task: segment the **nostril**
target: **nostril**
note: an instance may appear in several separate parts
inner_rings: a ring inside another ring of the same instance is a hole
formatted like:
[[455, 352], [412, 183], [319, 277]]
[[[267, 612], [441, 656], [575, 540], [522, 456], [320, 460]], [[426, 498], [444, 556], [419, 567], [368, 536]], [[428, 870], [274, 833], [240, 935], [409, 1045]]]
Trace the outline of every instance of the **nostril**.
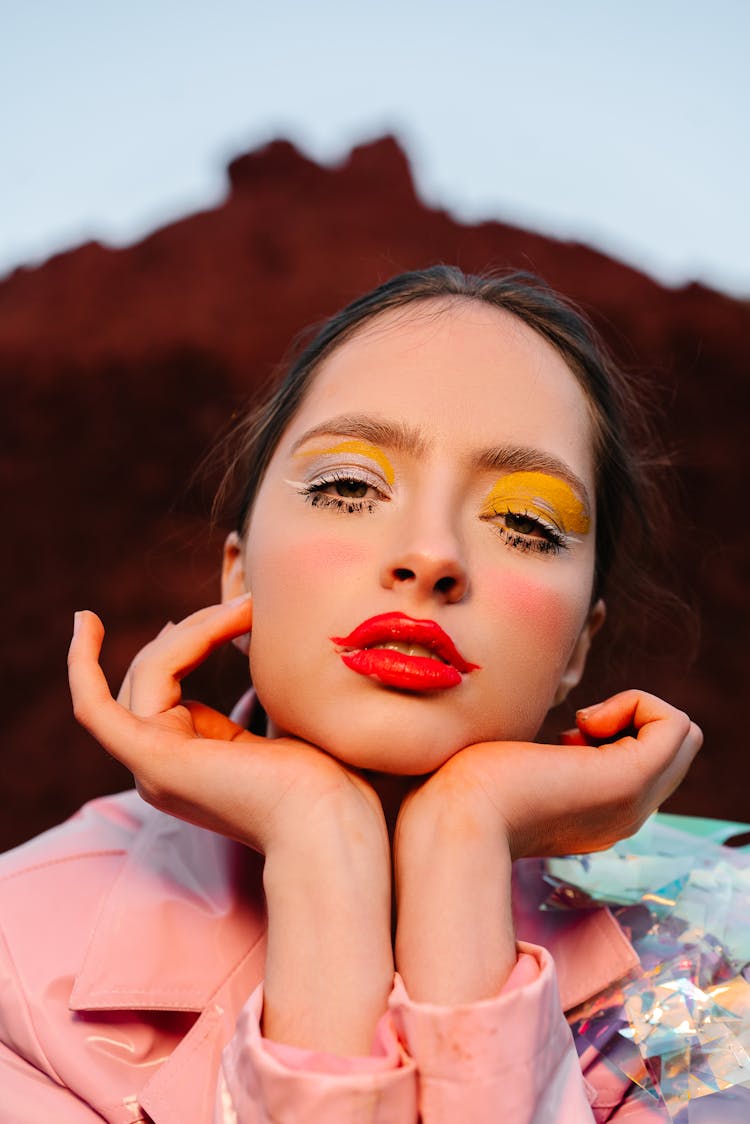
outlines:
[[434, 587], [437, 592], [444, 593], [449, 593], [456, 587], [456, 579], [450, 576], [446, 576], [437, 580]]
[[399, 581], [406, 581], [414, 579], [415, 575], [412, 570], [405, 568], [396, 568], [394, 571], [394, 577]]

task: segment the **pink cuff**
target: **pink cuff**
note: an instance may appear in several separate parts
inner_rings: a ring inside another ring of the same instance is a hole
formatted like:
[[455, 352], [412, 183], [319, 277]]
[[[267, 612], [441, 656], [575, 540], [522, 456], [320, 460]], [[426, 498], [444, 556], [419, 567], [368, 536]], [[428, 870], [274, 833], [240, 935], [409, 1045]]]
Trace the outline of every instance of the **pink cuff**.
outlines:
[[[322, 1051], [315, 1051], [275, 1042], [265, 1037], [261, 1039], [263, 1049], [278, 1062], [295, 1070], [334, 1074], [377, 1073], [396, 1068], [402, 1064], [402, 1054], [390, 1012], [386, 1012], [380, 1019], [376, 1027], [371, 1054], [367, 1056], [342, 1056]], [[532, 983], [539, 975], [539, 966], [535, 956], [520, 950], [515, 966], [500, 992], [501, 996]], [[400, 976], [396, 972], [391, 1002], [406, 1001], [410, 1003]], [[470, 1004], [466, 1008], [471, 1011], [480, 1004]], [[493, 1003], [494, 999], [483, 1002]]]
[[242, 1009], [232, 1038], [223, 1051], [215, 1107], [214, 1124], [231, 1120], [243, 1124], [319, 1124], [333, 1120], [338, 1124], [360, 1124], [364, 1119], [373, 1124], [389, 1124], [396, 1120], [412, 1121], [417, 1119], [416, 1066], [403, 1052], [394, 1033], [390, 1017], [387, 1012], [378, 1024], [371, 1057], [343, 1057], [281, 1045], [263, 1038], [259, 1029], [264, 992], [260, 984]]
[[390, 1015], [387, 1011], [379, 1020], [376, 1027], [370, 1056], [345, 1056], [322, 1051], [315, 1051], [276, 1042], [262, 1037], [262, 1046], [265, 1051], [283, 1065], [299, 1070], [330, 1074], [353, 1074], [378, 1073], [397, 1068], [401, 1065], [401, 1053]]
[[495, 1124], [499, 1117], [516, 1122], [553, 1121], [557, 1124], [581, 1124], [593, 1121], [589, 1097], [579, 1066], [573, 1039], [562, 1011], [553, 962], [545, 948], [518, 943], [518, 961], [498, 996], [470, 1004], [451, 1006], [413, 1002], [398, 976], [389, 1004], [398, 1035], [408, 1055], [416, 1061], [420, 1077], [420, 1106], [423, 1119], [442, 1124], [459, 1119], [470, 1119], [473, 1124]]
[[[498, 996], [476, 1002], [450, 1006], [411, 1000], [398, 974], [389, 1005], [398, 1035], [411, 1057], [423, 1059], [420, 1068], [424, 1076], [429, 1073], [442, 1080], [466, 1080], [470, 1075], [480, 1081], [501, 1069], [512, 1071], [520, 1062], [548, 1052], [551, 1040], [563, 1051], [572, 1040], [560, 1006], [553, 963], [547, 951], [537, 946], [520, 944], [516, 964]], [[447, 1044], [461, 1042], [464, 1048], [458, 1052], [451, 1050]], [[500, 1025], [505, 1032], [498, 1035]]]
[[473, 1124], [496, 1124], [499, 1105], [504, 1118], [518, 1124], [551, 1119], [557, 1124], [580, 1124], [593, 1119], [571, 1034], [561, 1010], [553, 963], [545, 949], [521, 944], [516, 965], [498, 996], [475, 1003], [451, 1007], [412, 1002], [397, 974], [387, 1010], [378, 1023], [370, 1057], [343, 1057], [274, 1043], [261, 1036], [262, 985], [257, 988], [241, 1012], [234, 1036], [223, 1052], [215, 1121], [231, 1118], [243, 1124], [318, 1124], [335, 1119], [338, 1124], [360, 1124], [365, 1118], [375, 1124], [421, 1119], [432, 1124], [451, 1124], [458, 1119], [470, 1119]]

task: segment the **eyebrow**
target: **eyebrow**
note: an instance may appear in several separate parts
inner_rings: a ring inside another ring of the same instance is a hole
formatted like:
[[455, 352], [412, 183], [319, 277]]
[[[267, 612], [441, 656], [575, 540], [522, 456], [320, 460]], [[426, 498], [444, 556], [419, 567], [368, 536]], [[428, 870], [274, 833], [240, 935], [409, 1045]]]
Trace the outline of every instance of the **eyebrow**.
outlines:
[[341, 436], [360, 439], [373, 445], [382, 446], [416, 457], [424, 455], [428, 446], [422, 434], [417, 428], [409, 426], [405, 423], [382, 420], [365, 415], [343, 415], [331, 419], [305, 432], [293, 445], [292, 453], [296, 452], [302, 445], [315, 438], [325, 436]]
[[556, 456], [533, 447], [510, 445], [504, 445], [497, 448], [484, 450], [478, 454], [474, 461], [476, 468], [508, 473], [525, 471], [542, 473], [557, 477], [569, 485], [582, 499], [586, 507], [590, 510], [590, 499], [588, 491], [582, 480], [575, 474], [565, 462]]
[[[365, 415], [342, 415], [328, 420], [306, 431], [293, 445], [292, 454], [312, 439], [322, 437], [339, 436], [355, 438], [417, 458], [426, 454], [431, 446], [421, 430], [402, 422], [394, 422]], [[472, 458], [472, 465], [479, 470], [505, 472], [535, 471], [549, 474], [566, 482], [583, 500], [590, 509], [590, 499], [586, 486], [564, 461], [556, 456], [533, 447], [506, 444], [477, 452]]]

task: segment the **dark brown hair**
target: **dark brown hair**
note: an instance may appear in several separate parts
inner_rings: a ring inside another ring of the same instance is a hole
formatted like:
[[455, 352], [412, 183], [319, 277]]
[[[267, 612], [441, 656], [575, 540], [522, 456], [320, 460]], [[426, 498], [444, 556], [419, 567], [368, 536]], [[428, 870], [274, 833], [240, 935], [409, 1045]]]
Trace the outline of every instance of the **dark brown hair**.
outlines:
[[[456, 299], [477, 301], [513, 314], [537, 332], [558, 351], [584, 390], [594, 424], [597, 530], [594, 599], [602, 594], [618, 555], [619, 585], [641, 586], [654, 543], [651, 528], [662, 521], [658, 495], [645, 469], [655, 461], [644, 425], [644, 415], [632, 383], [614, 363], [588, 318], [535, 275], [522, 272], [470, 276], [454, 266], [436, 265], [429, 268], [402, 273], [360, 297], [323, 323], [292, 359], [284, 377], [237, 428], [234, 437], [235, 452], [220, 491], [220, 503], [232, 489], [232, 481], [239, 480], [242, 488], [234, 523], [241, 534], [245, 533], [255, 496], [281, 436], [301, 404], [320, 363], [342, 342], [380, 314], [430, 300], [448, 302]], [[624, 538], [627, 550], [617, 550]]]

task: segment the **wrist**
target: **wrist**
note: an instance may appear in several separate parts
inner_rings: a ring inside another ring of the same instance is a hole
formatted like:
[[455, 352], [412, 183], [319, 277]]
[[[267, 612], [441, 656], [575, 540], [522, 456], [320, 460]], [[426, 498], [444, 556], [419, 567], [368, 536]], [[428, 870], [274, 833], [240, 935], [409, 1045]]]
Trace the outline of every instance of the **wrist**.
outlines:
[[263, 1032], [269, 1038], [292, 1045], [342, 1054], [369, 1054], [376, 1023], [385, 1010], [394, 972], [390, 929], [391, 887], [389, 851], [377, 832], [349, 832], [348, 818], [330, 817], [305, 833], [296, 832], [269, 849], [263, 873], [268, 916], [268, 937], [264, 991]]
[[508, 834], [503, 817], [471, 775], [467, 776], [452, 758], [437, 772], [428, 778], [425, 783], [408, 794], [401, 807], [397, 822], [394, 840], [394, 866], [397, 876], [399, 864], [410, 861], [422, 851], [428, 851], [432, 846], [443, 847], [449, 839], [458, 850], [468, 846], [492, 850], [496, 848], [500, 851], [508, 847]]
[[298, 801], [284, 816], [276, 819], [268, 831], [264, 850], [268, 871], [283, 869], [285, 878], [292, 876], [298, 867], [323, 863], [332, 870], [339, 868], [343, 874], [352, 865], [390, 866], [390, 846], [382, 807], [376, 795], [367, 788], [348, 781], [332, 790], [313, 794], [303, 802]]
[[395, 952], [397, 967], [413, 1000], [446, 1004], [470, 1003], [497, 995], [516, 961], [511, 905], [511, 858], [502, 822], [480, 807], [445, 800], [440, 808], [430, 799], [420, 806], [414, 801], [398, 825], [394, 853], [395, 882], [398, 910]]

